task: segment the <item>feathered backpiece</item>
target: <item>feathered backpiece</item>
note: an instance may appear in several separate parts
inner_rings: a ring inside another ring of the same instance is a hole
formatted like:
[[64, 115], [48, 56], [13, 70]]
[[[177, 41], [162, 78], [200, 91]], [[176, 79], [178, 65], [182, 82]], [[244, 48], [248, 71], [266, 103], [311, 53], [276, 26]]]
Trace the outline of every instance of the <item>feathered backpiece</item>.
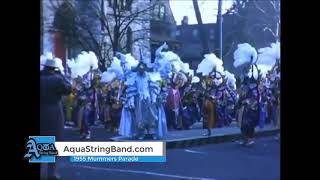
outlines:
[[229, 72], [230, 71], [225, 71], [226, 83], [227, 86], [233, 90], [236, 90], [236, 80], [235, 75]]
[[222, 60], [216, 57], [215, 54], [211, 53], [209, 54], [205, 54], [203, 59], [198, 66], [197, 71], [197, 73], [202, 73], [202, 76], [206, 76], [211, 74], [211, 73], [216, 71], [219, 72], [223, 72], [224, 70], [223, 64]]
[[248, 43], [244, 43], [242, 44], [238, 44], [238, 47], [234, 53], [234, 62], [233, 64], [236, 68], [242, 65], [247, 64], [254, 64], [257, 60], [258, 55], [256, 49], [249, 44]]
[[99, 69], [98, 68], [98, 60], [94, 52], [90, 51], [88, 52], [82, 51], [76, 58], [76, 59], [67, 60], [67, 65], [71, 72], [71, 77], [73, 78], [82, 77], [93, 70]]
[[258, 55], [258, 59], [256, 64], [261, 72], [262, 76], [264, 76], [265, 77], [268, 72], [275, 66], [280, 58], [280, 42], [275, 42], [277, 43], [273, 43], [268, 47], [262, 48], [258, 50], [259, 54]]

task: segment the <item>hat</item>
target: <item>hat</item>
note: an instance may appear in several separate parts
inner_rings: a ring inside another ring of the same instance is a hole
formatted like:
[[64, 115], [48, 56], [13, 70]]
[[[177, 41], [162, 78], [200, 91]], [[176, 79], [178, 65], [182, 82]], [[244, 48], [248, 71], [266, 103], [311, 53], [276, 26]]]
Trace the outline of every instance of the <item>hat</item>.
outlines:
[[58, 65], [55, 60], [51, 59], [47, 59], [45, 63], [44, 65], [43, 63], [44, 66], [49, 67], [58, 68]]

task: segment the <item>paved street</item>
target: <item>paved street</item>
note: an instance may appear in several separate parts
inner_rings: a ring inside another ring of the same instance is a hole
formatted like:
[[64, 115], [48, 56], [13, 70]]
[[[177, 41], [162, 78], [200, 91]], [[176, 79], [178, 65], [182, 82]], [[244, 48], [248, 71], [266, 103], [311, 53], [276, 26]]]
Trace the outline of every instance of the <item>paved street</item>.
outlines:
[[193, 147], [181, 149], [167, 149], [167, 163], [70, 163], [67, 158], [58, 159], [59, 172], [63, 179], [91, 180], [96, 179], [125, 180], [129, 179], [150, 180], [194, 179], [229, 180], [276, 180], [280, 179], [280, 143], [272, 137], [258, 138], [255, 145], [249, 148], [241, 146], [234, 142], [206, 145], [197, 147]]

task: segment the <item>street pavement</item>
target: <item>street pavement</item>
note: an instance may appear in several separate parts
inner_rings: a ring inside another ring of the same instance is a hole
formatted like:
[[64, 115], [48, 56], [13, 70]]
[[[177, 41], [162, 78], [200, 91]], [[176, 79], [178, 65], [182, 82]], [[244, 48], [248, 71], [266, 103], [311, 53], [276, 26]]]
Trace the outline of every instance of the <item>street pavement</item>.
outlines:
[[258, 138], [252, 147], [245, 147], [240, 145], [235, 142], [231, 142], [216, 144], [210, 144], [202, 146], [167, 150], [167, 162], [163, 163], [71, 163], [66, 157], [59, 157], [58, 161], [58, 171], [62, 178], [68, 180], [98, 180], [102, 179], [113, 180], [129, 180], [133, 179], [146, 180], [175, 180], [179, 179], [212, 180], [276, 180], [280, 179], [280, 142], [272, 137]]

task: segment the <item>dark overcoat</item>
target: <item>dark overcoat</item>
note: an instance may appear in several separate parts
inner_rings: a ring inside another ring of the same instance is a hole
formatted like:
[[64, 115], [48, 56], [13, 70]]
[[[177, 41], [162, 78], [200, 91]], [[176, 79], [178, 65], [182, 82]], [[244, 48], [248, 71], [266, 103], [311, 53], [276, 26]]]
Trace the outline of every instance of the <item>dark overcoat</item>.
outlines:
[[62, 134], [64, 126], [64, 122], [63, 107], [61, 101], [62, 95], [67, 95], [71, 93], [71, 84], [60, 74], [54, 73], [50, 73], [46, 71], [42, 71], [40, 75], [40, 127], [41, 135], [50, 136], [48, 135], [56, 136], [56, 140], [62, 140]]

